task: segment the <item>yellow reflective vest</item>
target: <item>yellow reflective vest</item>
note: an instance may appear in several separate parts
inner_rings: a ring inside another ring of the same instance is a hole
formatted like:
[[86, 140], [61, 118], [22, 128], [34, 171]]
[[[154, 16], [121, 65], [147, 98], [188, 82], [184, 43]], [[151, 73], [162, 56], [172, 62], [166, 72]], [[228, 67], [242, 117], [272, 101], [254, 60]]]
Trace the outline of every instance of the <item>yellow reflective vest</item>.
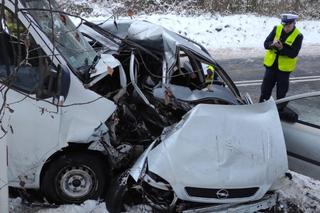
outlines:
[[[214, 79], [214, 74], [215, 68], [211, 65], [209, 65], [207, 71], [208, 69], [207, 73], [208, 71], [205, 82], [207, 84], [212, 84], [212, 83]], [[212, 73], [209, 73], [210, 72]]]
[[[281, 71], [287, 72], [291, 72], [295, 70], [297, 62], [297, 57], [293, 58], [283, 55], [279, 55], [278, 58], [278, 69]], [[275, 61], [277, 56], [277, 50], [273, 49], [271, 50], [267, 50], [265, 54], [264, 61], [264, 65], [267, 67], [271, 67]], [[288, 46], [291, 46], [297, 37], [300, 33], [298, 29], [296, 27], [293, 32], [288, 36], [285, 42]], [[276, 33], [274, 39], [275, 40], [280, 40], [281, 34], [283, 29], [283, 25], [278, 25], [276, 28]]]

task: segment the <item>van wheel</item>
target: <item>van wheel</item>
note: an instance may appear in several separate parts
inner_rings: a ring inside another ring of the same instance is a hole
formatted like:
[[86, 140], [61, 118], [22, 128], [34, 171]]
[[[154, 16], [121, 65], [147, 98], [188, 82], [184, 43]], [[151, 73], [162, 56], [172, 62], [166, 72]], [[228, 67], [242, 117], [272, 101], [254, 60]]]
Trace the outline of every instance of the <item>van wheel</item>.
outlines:
[[106, 169], [101, 158], [88, 153], [71, 153], [59, 157], [50, 164], [44, 174], [41, 183], [41, 190], [46, 198], [51, 203], [61, 204], [70, 203], [74, 203], [78, 204], [83, 202], [88, 199], [97, 199], [103, 194], [106, 180]]

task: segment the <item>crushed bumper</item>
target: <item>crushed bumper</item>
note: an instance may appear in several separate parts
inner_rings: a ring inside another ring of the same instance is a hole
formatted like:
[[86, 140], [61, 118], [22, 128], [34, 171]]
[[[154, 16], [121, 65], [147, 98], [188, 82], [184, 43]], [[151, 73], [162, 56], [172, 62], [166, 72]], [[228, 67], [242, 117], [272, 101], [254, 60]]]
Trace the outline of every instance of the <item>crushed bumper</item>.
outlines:
[[189, 209], [182, 212], [184, 213], [207, 213], [211, 212], [220, 213], [251, 213], [256, 212], [262, 210], [266, 210], [271, 209], [271, 208], [276, 206], [278, 198], [277, 194], [272, 194], [270, 195], [266, 195], [261, 199], [258, 201], [239, 204], [240, 203], [235, 203], [218, 205], [205, 207]]

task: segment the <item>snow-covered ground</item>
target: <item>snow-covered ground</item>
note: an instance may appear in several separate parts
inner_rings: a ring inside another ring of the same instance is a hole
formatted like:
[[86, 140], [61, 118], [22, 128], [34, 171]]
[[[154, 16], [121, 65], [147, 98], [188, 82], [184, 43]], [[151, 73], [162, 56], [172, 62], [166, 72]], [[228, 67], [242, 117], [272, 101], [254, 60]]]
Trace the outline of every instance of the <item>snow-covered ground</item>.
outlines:
[[[279, 199], [285, 203], [294, 203], [301, 211], [305, 213], [309, 213], [320, 212], [320, 185], [319, 181], [314, 180], [310, 178], [299, 174], [292, 171], [293, 179], [286, 184], [285, 188], [279, 190]], [[21, 204], [21, 198], [17, 198], [15, 199], [10, 199], [9, 211], [13, 213], [29, 213], [33, 212], [42, 213], [108, 213], [104, 202], [100, 202], [91, 200], [86, 201], [80, 205], [63, 205], [57, 208], [49, 208], [31, 207]], [[134, 208], [129, 209], [128, 213], [145, 212], [150, 212], [148, 208], [139, 208], [139, 206]], [[296, 208], [295, 210], [290, 212], [296, 212]]]
[[[151, 15], [143, 15], [135, 17], [133, 19], [142, 20], [147, 20], [153, 23], [161, 25], [173, 31], [188, 37], [198, 42], [206, 47], [211, 52], [216, 59], [251, 57], [259, 57], [263, 56], [264, 52], [263, 42], [274, 26], [280, 24], [280, 18], [272, 17], [249, 15], [235, 15], [225, 16], [206, 14], [199, 16], [181, 16], [170, 14], [153, 14]], [[303, 45], [300, 54], [307, 55], [320, 54], [320, 27], [319, 20], [300, 20], [296, 25], [304, 36]], [[95, 21], [102, 21], [106, 19], [106, 17], [92, 17], [88, 20]]]
[[61, 205], [60, 207], [56, 208], [52, 208], [38, 207], [30, 206], [23, 204], [21, 198], [16, 198], [14, 199], [10, 199], [9, 204], [9, 212], [16, 213], [29, 213], [33, 212], [42, 213], [91, 213], [108, 213], [104, 202], [100, 202], [92, 200], [88, 200], [83, 203], [84, 204], [78, 205]]
[[279, 191], [280, 195], [280, 199], [288, 202], [288, 201], [295, 204], [301, 211], [305, 213], [309, 213], [320, 212], [320, 182], [300, 174], [293, 172], [290, 173], [293, 175], [293, 178], [286, 187], [280, 190]]
[[[143, 19], [164, 26], [169, 29], [179, 33], [201, 43], [211, 51], [216, 59], [262, 56], [264, 52], [263, 44], [264, 40], [274, 26], [280, 23], [279, 18], [261, 17], [250, 15], [214, 16], [205, 13], [205, 15], [194, 17], [189, 17], [173, 15], [161, 15], [139, 16], [134, 19]], [[320, 212], [320, 182], [298, 174], [293, 172], [293, 179], [286, 188], [279, 191], [283, 200], [290, 201], [300, 207], [303, 212]], [[54, 208], [48, 209], [36, 207], [28, 207], [21, 204], [21, 199], [10, 199], [10, 212], [20, 213], [25, 212], [58, 213], [85, 213], [89, 212], [96, 213], [103, 213], [107, 212], [105, 204], [94, 201], [87, 201], [81, 205], [64, 205], [58, 208]], [[319, 21], [298, 21], [297, 26], [304, 36], [303, 47], [300, 54], [315, 54], [320, 55], [320, 26]], [[95, 17], [88, 20], [102, 21], [106, 17]], [[132, 212], [138, 212], [133, 209]]]

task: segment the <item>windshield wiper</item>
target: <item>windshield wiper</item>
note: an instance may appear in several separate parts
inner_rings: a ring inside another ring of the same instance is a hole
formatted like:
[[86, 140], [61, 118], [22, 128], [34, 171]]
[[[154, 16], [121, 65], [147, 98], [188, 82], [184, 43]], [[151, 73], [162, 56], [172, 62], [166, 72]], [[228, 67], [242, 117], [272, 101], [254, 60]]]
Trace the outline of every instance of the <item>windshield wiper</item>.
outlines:
[[84, 65], [80, 67], [77, 68], [80, 73], [84, 76], [84, 79], [87, 83], [90, 79], [90, 75], [94, 69], [96, 65], [100, 59], [101, 58], [100, 54], [97, 54], [94, 58], [91, 65]]
[[96, 54], [96, 55], [93, 60], [92, 63], [87, 71], [89, 74], [89, 75], [93, 72], [91, 72], [95, 67], [100, 59], [101, 59], [101, 55], [100, 54]]

